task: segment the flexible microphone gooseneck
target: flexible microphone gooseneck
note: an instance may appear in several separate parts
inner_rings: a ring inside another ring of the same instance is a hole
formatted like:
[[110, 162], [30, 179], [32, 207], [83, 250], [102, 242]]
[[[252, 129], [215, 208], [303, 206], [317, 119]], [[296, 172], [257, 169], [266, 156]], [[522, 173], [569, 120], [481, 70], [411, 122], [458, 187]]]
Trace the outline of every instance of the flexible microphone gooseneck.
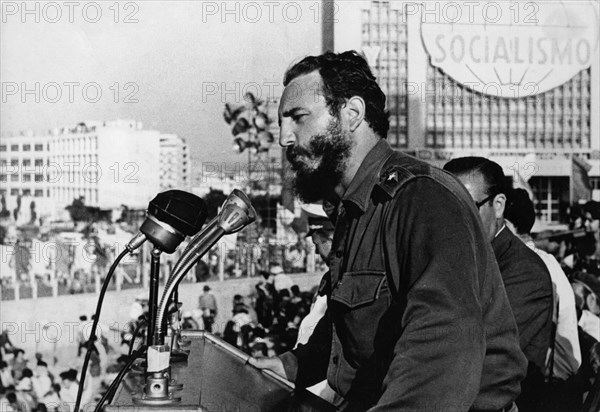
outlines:
[[174, 268], [165, 286], [155, 320], [156, 328], [156, 332], [154, 338], [154, 344], [160, 344], [163, 337], [163, 327], [162, 322], [169, 298], [175, 288], [194, 264], [214, 246], [222, 236], [237, 232], [256, 220], [256, 212], [247, 196], [241, 191], [235, 189], [224, 203], [218, 216], [211, 220], [201, 232], [193, 238]]

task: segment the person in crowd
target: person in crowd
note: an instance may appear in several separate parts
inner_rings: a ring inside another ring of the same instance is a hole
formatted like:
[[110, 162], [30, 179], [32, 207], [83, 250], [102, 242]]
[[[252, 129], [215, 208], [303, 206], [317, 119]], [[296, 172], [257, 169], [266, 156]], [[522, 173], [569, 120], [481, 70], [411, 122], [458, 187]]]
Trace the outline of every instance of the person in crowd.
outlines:
[[23, 370], [27, 367], [27, 361], [24, 355], [25, 351], [21, 349], [17, 349], [13, 352], [14, 356], [12, 361], [12, 365], [11, 365], [15, 381], [19, 381], [22, 377]]
[[600, 257], [597, 252], [600, 245], [598, 239], [599, 235], [600, 217], [600, 203], [591, 201], [583, 205], [579, 204], [574, 204], [570, 206], [568, 211], [569, 221], [569, 229], [574, 231], [575, 235], [561, 242], [561, 247], [559, 254], [562, 259], [562, 263], [569, 275], [581, 271], [591, 273], [596, 276], [600, 276]]
[[216, 297], [210, 292], [211, 288], [206, 284], [203, 288], [203, 294], [199, 298], [199, 308], [202, 312], [202, 317], [204, 325], [204, 329], [208, 332], [212, 332], [212, 326], [215, 320], [217, 313], [217, 304]]
[[[315, 294], [309, 313], [302, 321], [299, 327], [298, 339], [295, 346], [296, 347], [300, 344], [305, 344], [308, 340], [317, 324], [327, 310], [327, 290], [330, 286], [330, 281], [331, 275], [328, 270], [323, 276], [317, 294]], [[330, 253], [333, 239], [334, 226], [326, 216], [320, 217], [309, 217], [308, 221], [309, 229], [306, 236], [311, 237], [318, 255], [322, 258], [324, 262], [328, 262], [328, 258]]]
[[518, 328], [521, 348], [529, 362], [527, 376], [521, 385], [521, 394], [517, 402], [520, 412], [536, 411], [542, 408], [546, 356], [551, 345], [553, 302], [553, 289], [550, 275], [542, 259], [514, 235], [506, 226], [504, 216], [506, 209], [506, 197], [509, 189], [501, 166], [491, 160], [480, 157], [464, 157], [450, 160], [443, 168], [457, 177], [464, 185], [475, 203], [484, 226], [488, 240], [491, 244], [499, 266], [505, 288]]
[[558, 412], [577, 409], [581, 407], [581, 398], [572, 395], [578, 393], [574, 389], [576, 375], [581, 365], [581, 355], [577, 327], [577, 315], [573, 291], [569, 282], [559, 263], [552, 255], [536, 248], [530, 233], [535, 221], [535, 209], [527, 191], [516, 187], [508, 192], [504, 216], [506, 226], [521, 240], [542, 259], [550, 274], [553, 286], [553, 298], [554, 302], [553, 315], [553, 335], [551, 340], [552, 344], [546, 362], [545, 376], [547, 384], [544, 410]]
[[257, 343], [253, 343], [250, 347], [251, 348], [250, 355], [251, 356], [255, 358], [266, 358], [268, 355], [268, 350], [267, 345], [263, 342], [255, 342]]
[[[593, 278], [580, 274], [576, 274], [572, 287], [576, 298], [578, 314], [578, 324], [582, 329], [586, 333], [597, 341], [600, 341], [600, 300], [599, 296], [600, 288]], [[591, 287], [596, 287], [597, 292]]]
[[22, 376], [16, 387], [16, 392], [18, 400], [21, 405], [26, 405], [26, 410], [33, 410], [37, 406], [37, 402], [33, 388], [33, 381], [32, 383], [33, 374], [32, 370], [28, 368], [24, 368], [22, 372]]
[[200, 259], [197, 263], [195, 267], [195, 278], [197, 283], [204, 282], [206, 282], [210, 277], [209, 267], [208, 265], [204, 260]]
[[584, 226], [589, 244], [593, 244], [595, 247], [589, 247], [585, 256], [584, 269], [589, 273], [597, 277], [600, 277], [600, 202], [594, 201], [588, 201], [583, 208], [584, 213], [583, 217], [584, 221], [583, 227]]
[[33, 390], [33, 383], [32, 379], [33, 377], [33, 373], [31, 369], [27, 368], [26, 368], [24, 369], [23, 369], [21, 378], [18, 383], [16, 387], [17, 390], [22, 391], [32, 392]]
[[78, 386], [77, 375], [77, 371], [71, 368], [70, 370], [62, 372], [59, 376], [61, 380], [61, 388], [59, 394], [62, 401], [70, 405], [74, 405], [76, 401]]
[[9, 354], [13, 354], [16, 349], [17, 349], [13, 344], [10, 339], [10, 337], [8, 332], [5, 328], [0, 335], [0, 359], [2, 359], [5, 355]]
[[274, 296], [276, 292], [272, 282], [270, 279], [270, 273], [263, 269], [260, 273], [262, 277], [261, 281], [255, 285], [256, 293], [257, 295], [255, 303], [255, 307], [257, 315], [257, 321], [263, 326], [267, 328], [271, 327], [273, 320]]
[[81, 315], [79, 318], [79, 322], [77, 326], [78, 334], [77, 332], [78, 346], [77, 357], [80, 357], [82, 353], [85, 353], [87, 341], [89, 336], [88, 337], [86, 333], [85, 326], [88, 321], [87, 315]]
[[6, 361], [2, 360], [0, 363], [0, 393], [5, 393], [8, 387], [14, 386], [15, 384], [12, 368]]
[[519, 384], [525, 373], [526, 361], [518, 346], [517, 329], [491, 247], [487, 242], [471, 198], [455, 178], [428, 164], [393, 150], [386, 139], [389, 123], [385, 108], [385, 98], [365, 59], [353, 51], [306, 57], [287, 71], [284, 82], [285, 87], [279, 108], [280, 142], [292, 167], [294, 189], [303, 202], [324, 201], [324, 208], [336, 226], [330, 258], [331, 289], [328, 293], [328, 309], [306, 344], [275, 358], [252, 359], [251, 363], [260, 368], [269, 368], [295, 382], [298, 387], [307, 387], [326, 378], [331, 387], [344, 398], [345, 410], [400, 411], [428, 411], [446, 409], [516, 410], [513, 403], [519, 392]]
[[293, 280], [286, 274], [284, 272], [282, 267], [278, 265], [275, 265], [271, 267], [270, 271], [273, 276], [273, 284], [276, 291], [279, 292], [286, 289], [289, 291], [294, 284]]
[[48, 365], [42, 361], [38, 363], [36, 369], [36, 373], [32, 380], [33, 389], [36, 397], [40, 402], [45, 398], [52, 389], [53, 382], [49, 374], [48, 369]]
[[24, 405], [20, 402], [18, 401], [17, 396], [14, 392], [8, 392], [6, 396], [6, 401], [7, 399], [8, 406], [7, 410], [9, 411], [13, 411], [18, 412], [23, 410], [24, 409]]
[[[61, 388], [59, 394], [61, 401], [69, 406], [71, 410], [76, 401], [79, 383], [78, 376], [78, 371], [74, 369], [70, 369], [59, 374], [61, 381]], [[81, 399], [81, 406], [85, 409], [87, 404], [92, 400], [92, 392], [93, 382], [92, 377], [88, 374], [85, 379], [84, 388]]]
[[200, 329], [198, 322], [195, 320], [192, 311], [184, 311], [182, 314], [182, 324], [181, 326], [183, 330], [196, 330]]

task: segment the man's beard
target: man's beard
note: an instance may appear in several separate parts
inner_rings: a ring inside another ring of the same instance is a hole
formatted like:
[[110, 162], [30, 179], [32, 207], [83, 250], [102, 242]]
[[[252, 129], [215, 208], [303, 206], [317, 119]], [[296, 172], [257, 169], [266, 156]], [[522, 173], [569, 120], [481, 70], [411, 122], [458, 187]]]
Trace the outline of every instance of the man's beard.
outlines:
[[332, 119], [329, 124], [325, 133], [312, 136], [308, 144], [308, 148], [290, 146], [285, 153], [295, 175], [292, 182], [294, 193], [305, 203], [317, 202], [327, 198], [331, 198], [335, 188], [340, 182], [346, 169], [352, 146], [352, 142], [342, 130], [338, 119]]

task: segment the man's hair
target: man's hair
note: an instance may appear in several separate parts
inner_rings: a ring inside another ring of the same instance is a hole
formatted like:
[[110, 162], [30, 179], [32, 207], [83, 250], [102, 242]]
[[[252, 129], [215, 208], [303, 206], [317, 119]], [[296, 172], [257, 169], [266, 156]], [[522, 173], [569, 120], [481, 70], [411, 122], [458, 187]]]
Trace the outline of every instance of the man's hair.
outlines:
[[386, 138], [389, 128], [389, 114], [385, 109], [386, 97], [376, 81], [375, 77], [372, 73], [366, 60], [355, 51], [349, 51], [337, 54], [330, 52], [317, 56], [308, 56], [288, 69], [284, 77], [284, 87], [297, 77], [318, 71], [323, 81], [323, 93], [330, 112], [332, 116], [337, 116], [341, 108], [347, 100], [354, 96], [359, 96], [365, 101], [366, 107], [365, 120], [379, 137]]
[[534, 205], [530, 198], [526, 190], [520, 188], [516, 188], [508, 191], [506, 206], [504, 214], [504, 218], [512, 223], [517, 231], [518, 234], [522, 235], [529, 234], [535, 222], [535, 212]]
[[501, 166], [491, 160], [481, 157], [460, 157], [452, 160], [445, 164], [443, 169], [457, 176], [479, 173], [482, 175], [486, 184], [485, 193], [488, 195], [504, 194], [506, 195], [508, 191], [508, 187], [505, 181], [505, 176]]

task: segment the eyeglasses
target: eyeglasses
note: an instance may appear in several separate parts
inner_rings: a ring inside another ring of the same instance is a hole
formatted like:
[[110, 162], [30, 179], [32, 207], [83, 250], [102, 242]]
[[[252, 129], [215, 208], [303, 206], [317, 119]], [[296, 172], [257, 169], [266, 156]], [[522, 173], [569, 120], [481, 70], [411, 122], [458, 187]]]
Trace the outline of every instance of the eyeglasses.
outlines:
[[495, 194], [491, 194], [493, 195], [490, 195], [484, 199], [475, 203], [478, 210], [486, 203], [491, 200], [497, 195]]

